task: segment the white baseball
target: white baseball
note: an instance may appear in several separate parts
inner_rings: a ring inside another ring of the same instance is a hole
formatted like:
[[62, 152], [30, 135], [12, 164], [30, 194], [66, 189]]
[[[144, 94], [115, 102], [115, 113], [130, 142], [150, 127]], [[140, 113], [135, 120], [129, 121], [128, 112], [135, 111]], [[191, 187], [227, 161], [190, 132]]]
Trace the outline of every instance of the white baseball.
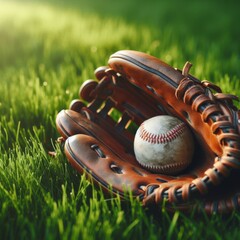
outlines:
[[194, 142], [191, 131], [186, 124], [177, 118], [171, 116], [163, 115], [161, 116], [157, 116], [144, 121], [138, 129], [135, 136], [134, 143], [134, 148], [135, 156], [140, 165], [149, 170], [153, 172], [161, 173], [166, 174], [174, 174], [179, 172], [185, 169], [191, 162], [194, 150]]

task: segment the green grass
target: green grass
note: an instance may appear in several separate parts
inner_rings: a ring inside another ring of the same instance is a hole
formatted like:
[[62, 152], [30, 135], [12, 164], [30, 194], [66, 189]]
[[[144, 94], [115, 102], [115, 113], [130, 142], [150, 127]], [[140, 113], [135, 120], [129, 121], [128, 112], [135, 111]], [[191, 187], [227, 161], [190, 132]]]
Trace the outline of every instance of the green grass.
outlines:
[[[78, 97], [78, 89], [84, 80], [95, 77], [93, 73], [96, 68], [106, 64], [109, 56], [116, 51], [122, 49], [133, 49], [149, 53], [176, 67], [181, 68], [187, 59], [195, 64], [191, 73], [201, 79], [207, 79], [220, 85], [224, 92], [232, 93], [240, 96], [240, 50], [239, 41], [240, 33], [237, 25], [239, 21], [239, 1], [189, 1], [127, 0], [115, 2], [107, 0], [53, 1], [0, 1], [0, 159], [0, 235], [2, 239], [240, 239], [240, 214], [237, 212], [228, 217], [185, 214], [178, 212], [170, 214], [163, 209], [158, 212], [142, 208], [140, 203], [132, 198], [129, 202], [120, 202], [119, 198], [106, 197], [87, 180], [70, 167], [56, 140], [59, 135], [56, 130], [55, 123], [56, 114], [63, 108], [67, 108], [71, 100]], [[54, 149], [58, 154], [56, 158], [52, 158], [46, 153]]]

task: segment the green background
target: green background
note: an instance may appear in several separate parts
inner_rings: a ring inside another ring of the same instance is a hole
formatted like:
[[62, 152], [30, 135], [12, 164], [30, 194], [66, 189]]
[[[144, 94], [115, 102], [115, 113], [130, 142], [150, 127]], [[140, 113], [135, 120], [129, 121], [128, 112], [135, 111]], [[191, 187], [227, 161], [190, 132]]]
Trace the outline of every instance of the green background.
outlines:
[[[106, 65], [110, 55], [121, 49], [129, 49], [146, 52], [159, 58], [176, 68], [182, 68], [186, 60], [194, 63], [190, 73], [200, 79], [207, 79], [219, 85], [224, 92], [240, 96], [240, 54], [239, 1], [173, 0], [166, 1], [160, 0], [131, 0], [113, 1], [107, 0], [35, 1], [0, 1], [0, 213], [0, 234], [3, 239], [172, 239], [238, 239], [240, 235], [239, 228], [240, 216], [237, 211], [228, 216], [207, 216], [203, 213], [199, 215], [177, 212], [170, 214], [164, 210], [153, 211], [142, 208], [139, 202], [133, 199], [122, 204], [118, 198], [106, 198], [100, 191], [93, 189], [92, 184], [70, 167], [56, 140], [59, 135], [56, 129], [55, 122], [56, 115], [60, 110], [68, 107], [72, 99], [78, 98], [78, 90], [84, 80], [94, 77], [94, 71], [98, 66]], [[48, 155], [48, 151], [57, 151], [57, 157], [53, 158]]]

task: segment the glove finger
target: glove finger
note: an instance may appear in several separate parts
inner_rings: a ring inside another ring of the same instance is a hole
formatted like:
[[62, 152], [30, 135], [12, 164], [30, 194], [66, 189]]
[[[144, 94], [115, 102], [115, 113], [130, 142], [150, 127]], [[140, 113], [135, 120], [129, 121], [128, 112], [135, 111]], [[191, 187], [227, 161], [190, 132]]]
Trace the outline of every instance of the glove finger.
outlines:
[[124, 161], [120, 158], [110, 149], [105, 145], [93, 137], [82, 134], [78, 134], [68, 138], [65, 143], [65, 153], [69, 161], [73, 166], [76, 169], [81, 173], [85, 172], [92, 177], [95, 182], [99, 184], [105, 189], [110, 190], [123, 196], [125, 195], [127, 191], [132, 192], [134, 196], [139, 196], [144, 194], [144, 187], [150, 183], [154, 183], [158, 184], [172, 180], [173, 178], [165, 175], [153, 174], [141, 168], [136, 164], [130, 164], [126, 154]]

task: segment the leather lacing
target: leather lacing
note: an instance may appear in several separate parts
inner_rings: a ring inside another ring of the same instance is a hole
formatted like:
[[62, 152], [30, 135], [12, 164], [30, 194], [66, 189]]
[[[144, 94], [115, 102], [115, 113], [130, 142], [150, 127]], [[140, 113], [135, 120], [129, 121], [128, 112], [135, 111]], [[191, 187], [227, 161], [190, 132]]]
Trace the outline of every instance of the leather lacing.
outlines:
[[[239, 130], [240, 118], [240, 111], [233, 105], [233, 100], [239, 100], [236, 96], [228, 94], [223, 94], [219, 87], [205, 80], [201, 82], [192, 77], [188, 74], [191, 64], [187, 62], [183, 69], [182, 73], [184, 77], [180, 82], [175, 94], [178, 99], [186, 104], [191, 105], [192, 109], [201, 114], [202, 121], [210, 125], [212, 133], [217, 135], [218, 140], [222, 149], [222, 155], [216, 157], [212, 168], [207, 169], [204, 174], [204, 177], [199, 177], [191, 181], [182, 182], [157, 186], [156, 184], [147, 186], [145, 195], [144, 204], [151, 202], [160, 203], [165, 199], [172, 203], [189, 201], [190, 197], [199, 193], [206, 194], [211, 186], [220, 184], [222, 180], [230, 175], [232, 169], [240, 169], [240, 134]], [[216, 210], [224, 211], [228, 208], [231, 209], [240, 207], [240, 197], [237, 193], [233, 198], [225, 202], [222, 201], [218, 203], [206, 203], [206, 207], [212, 211]], [[232, 116], [231, 117], [224, 115], [219, 105], [219, 104], [224, 105]]]

